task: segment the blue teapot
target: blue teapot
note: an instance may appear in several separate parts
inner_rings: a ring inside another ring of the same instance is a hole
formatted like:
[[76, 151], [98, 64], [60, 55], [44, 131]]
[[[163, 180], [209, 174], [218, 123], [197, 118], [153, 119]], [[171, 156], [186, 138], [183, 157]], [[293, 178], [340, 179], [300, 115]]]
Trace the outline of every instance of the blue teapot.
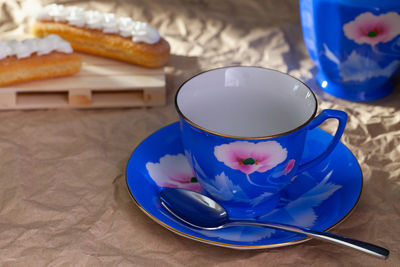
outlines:
[[328, 93], [337, 97], [353, 101], [370, 101], [385, 97], [391, 93], [395, 86], [393, 80], [400, 68], [400, 0], [300, 0], [300, 11], [304, 42], [311, 57], [318, 70], [316, 78], [320, 88]]

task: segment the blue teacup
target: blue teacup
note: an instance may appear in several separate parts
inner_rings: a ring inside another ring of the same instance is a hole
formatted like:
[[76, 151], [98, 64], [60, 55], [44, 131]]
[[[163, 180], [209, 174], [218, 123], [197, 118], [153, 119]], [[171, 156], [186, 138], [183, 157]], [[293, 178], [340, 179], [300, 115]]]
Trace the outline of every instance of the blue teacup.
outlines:
[[[347, 116], [345, 112], [336, 110], [324, 110], [317, 116], [317, 100], [313, 92], [302, 82], [284, 73], [259, 67], [226, 67], [203, 72], [186, 81], [179, 89], [175, 97], [177, 111], [180, 117], [181, 136], [185, 152], [194, 169], [197, 179], [206, 193], [226, 208], [231, 216], [236, 218], [253, 217], [266, 213], [275, 207], [279, 199], [279, 192], [289, 183], [296, 173], [302, 172], [319, 163], [329, 155], [338, 143], [346, 124]], [[339, 121], [338, 128], [330, 145], [316, 158], [304, 164], [300, 164], [304, 148], [307, 132], [331, 117]]]
[[318, 71], [316, 79], [321, 89], [337, 97], [354, 101], [366, 101], [375, 100], [389, 95], [395, 87], [393, 79], [400, 68], [400, 0], [300, 0], [300, 7], [303, 35], [306, 47]]

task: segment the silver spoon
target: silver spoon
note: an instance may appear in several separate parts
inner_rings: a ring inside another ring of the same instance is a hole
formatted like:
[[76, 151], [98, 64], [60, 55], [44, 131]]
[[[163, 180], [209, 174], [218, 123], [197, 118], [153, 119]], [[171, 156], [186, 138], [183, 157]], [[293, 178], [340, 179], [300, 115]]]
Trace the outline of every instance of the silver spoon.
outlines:
[[232, 226], [253, 226], [273, 228], [306, 235], [310, 237], [327, 241], [349, 247], [383, 259], [388, 257], [390, 252], [386, 249], [369, 243], [337, 235], [327, 232], [313, 230], [295, 226], [266, 222], [248, 221], [230, 220], [226, 211], [223, 207], [213, 200], [199, 193], [179, 188], [164, 188], [160, 193], [160, 198], [162, 206], [174, 216], [190, 226], [202, 229], [210, 230], [214, 230]]

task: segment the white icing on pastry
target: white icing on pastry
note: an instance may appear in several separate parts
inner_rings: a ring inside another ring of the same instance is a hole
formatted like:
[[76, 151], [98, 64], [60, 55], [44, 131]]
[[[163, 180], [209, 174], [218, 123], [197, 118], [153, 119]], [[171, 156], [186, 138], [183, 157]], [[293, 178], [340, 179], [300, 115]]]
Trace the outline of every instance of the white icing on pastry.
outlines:
[[135, 25], [136, 25], [131, 18], [127, 17], [121, 17], [118, 22], [119, 32], [120, 35], [124, 37], [131, 37], [132, 35], [132, 33], [135, 29]]
[[118, 22], [118, 18], [112, 13], [105, 13], [104, 15], [103, 13], [102, 27], [102, 31], [106, 33], [118, 33], [119, 31]]
[[84, 26], [86, 22], [85, 16], [85, 12], [82, 8], [76, 7], [68, 7], [67, 9], [66, 7], [67, 13], [66, 19], [68, 22], [68, 24], [79, 27], [84, 27]]
[[51, 4], [45, 8], [47, 10], [47, 14], [55, 21], [57, 22], [60, 21], [66, 21], [66, 17], [68, 16], [68, 8], [67, 10], [64, 6], [55, 4]]
[[102, 22], [103, 18], [102, 13], [101, 13], [97, 11], [86, 11], [85, 14], [86, 27], [90, 28], [91, 29], [101, 29], [102, 27]]
[[72, 53], [73, 50], [69, 43], [64, 40], [57, 35], [51, 34], [42, 39], [38, 38], [33, 38], [22, 41], [10, 40], [12, 41], [4, 41], [0, 42], [0, 59], [3, 59], [9, 56], [15, 56], [19, 59], [28, 57], [35, 53], [40, 56], [56, 51], [64, 53]]
[[29, 57], [34, 51], [34, 46], [28, 46], [30, 45], [23, 42], [11, 42], [10, 45], [14, 55], [19, 59]]
[[40, 39], [38, 38], [28, 38], [30, 39], [26, 39], [22, 41], [22, 42], [30, 47], [35, 51], [37, 50], [37, 44]]
[[96, 11], [85, 11], [81, 8], [77, 7], [64, 7], [63, 5], [51, 4], [42, 9], [37, 16], [37, 20], [64, 21], [71, 25], [79, 27], [86, 27], [90, 29], [96, 29], [101, 30], [105, 33], [112, 33], [119, 34], [124, 37], [131, 37], [133, 42], [143, 42], [151, 44], [156, 43], [160, 40], [160, 35], [157, 30], [146, 23], [135, 21], [129, 18], [121, 17], [117, 17], [112, 13], [103, 13]]
[[0, 60], [5, 58], [11, 54], [12, 52], [12, 48], [9, 46], [7, 42], [0, 42]]
[[132, 40], [135, 42], [140, 42], [140, 41], [148, 43], [159, 36], [159, 33], [153, 28], [147, 26], [149, 25], [145, 24], [141, 24], [136, 30], [136, 33], [133, 37], [132, 35]]
[[56, 51], [64, 53], [71, 53], [74, 51], [73, 50], [70, 44], [64, 40], [59, 36], [54, 34], [51, 34], [42, 39], [38, 39], [39, 44], [40, 43], [44, 43], [47, 47], [48, 46], [52, 49], [51, 52], [54, 51]]
[[37, 49], [36, 51], [38, 56], [48, 54], [52, 52], [53, 50], [53, 44], [49, 41], [45, 42], [38, 42], [37, 45]]

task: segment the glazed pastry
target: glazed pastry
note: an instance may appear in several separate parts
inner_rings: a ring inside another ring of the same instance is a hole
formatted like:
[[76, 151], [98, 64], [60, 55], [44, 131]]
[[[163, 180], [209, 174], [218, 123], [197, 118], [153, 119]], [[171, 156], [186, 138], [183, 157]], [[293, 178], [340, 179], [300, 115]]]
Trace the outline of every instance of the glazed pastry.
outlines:
[[32, 80], [69, 75], [73, 74], [79, 71], [81, 66], [81, 57], [75, 53], [69, 43], [65, 41], [58, 36], [53, 34], [41, 39], [37, 38], [27, 39], [23, 41], [16, 41], [16, 40], [0, 42], [0, 86]]
[[125, 61], [147, 67], [159, 67], [166, 64], [170, 55], [170, 48], [169, 44], [165, 39], [161, 37], [157, 30], [145, 23], [134, 21], [130, 18], [124, 17], [117, 17], [111, 13], [103, 13], [96, 11], [86, 11], [81, 8], [73, 6], [69, 7], [55, 4], [51, 4], [43, 8], [37, 16], [36, 20], [32, 28], [33, 34], [40, 37], [50, 34], [57, 34], [69, 42], [75, 50], [116, 59]]

